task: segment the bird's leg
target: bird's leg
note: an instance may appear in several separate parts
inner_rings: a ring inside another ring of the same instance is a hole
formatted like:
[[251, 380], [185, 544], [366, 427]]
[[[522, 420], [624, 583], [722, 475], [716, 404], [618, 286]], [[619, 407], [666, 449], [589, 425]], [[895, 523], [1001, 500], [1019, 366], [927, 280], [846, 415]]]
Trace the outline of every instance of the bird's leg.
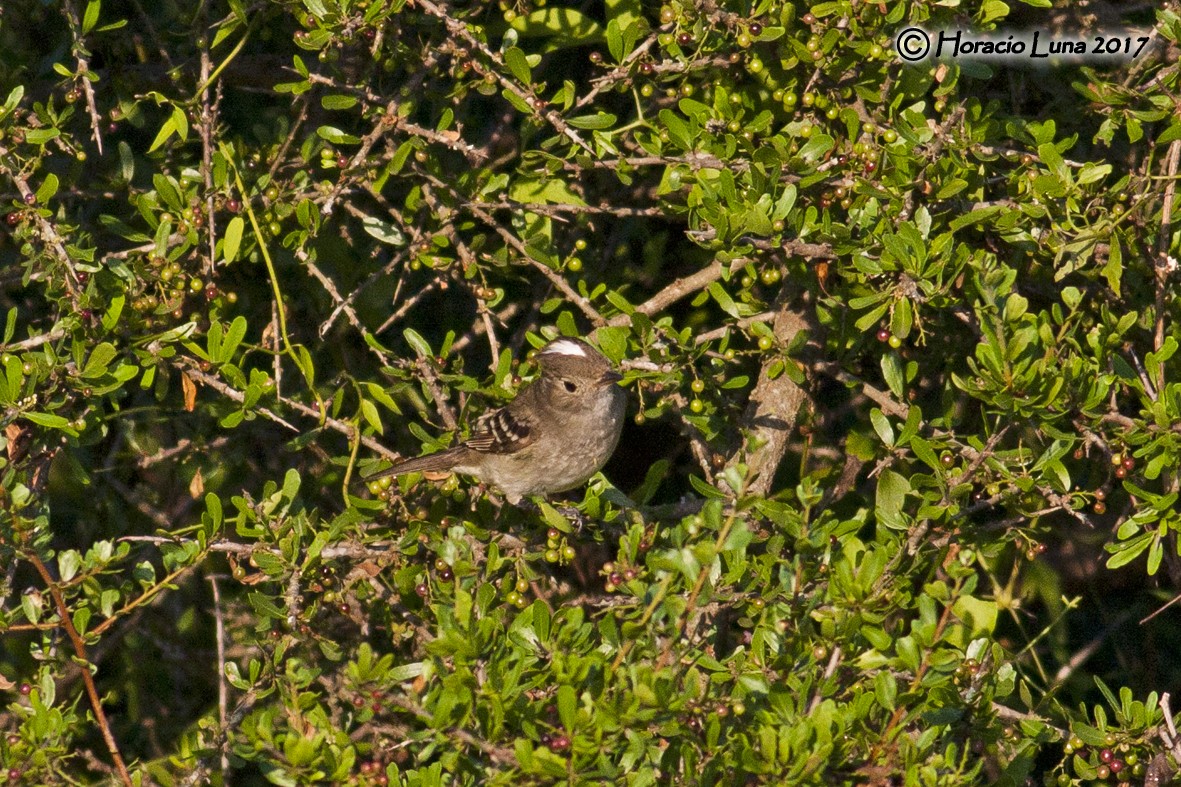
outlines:
[[[576, 507], [568, 505], [547, 503], [553, 510], [573, 525], [575, 530], [581, 530], [587, 521], [584, 515]], [[540, 518], [544, 521], [544, 513], [536, 498], [523, 498], [515, 504], [519, 509]]]
[[576, 531], [580, 531], [587, 523], [586, 517], [579, 509], [571, 505], [554, 505], [555, 510], [566, 519], [571, 522]]

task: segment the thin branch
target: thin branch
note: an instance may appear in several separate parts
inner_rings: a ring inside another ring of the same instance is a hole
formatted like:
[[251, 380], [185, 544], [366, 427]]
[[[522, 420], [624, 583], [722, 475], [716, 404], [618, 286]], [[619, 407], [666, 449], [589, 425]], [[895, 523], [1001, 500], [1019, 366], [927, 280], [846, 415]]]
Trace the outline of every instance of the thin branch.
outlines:
[[[1158, 237], [1158, 250], [1155, 265], [1155, 309], [1156, 317], [1154, 335], [1154, 351], [1159, 351], [1164, 343], [1165, 329], [1166, 295], [1171, 295], [1167, 284], [1169, 271], [1168, 254], [1172, 242], [1171, 219], [1175, 197], [1178, 166], [1181, 155], [1181, 140], [1173, 140], [1169, 147], [1165, 162], [1166, 174], [1166, 182], [1161, 215], [1161, 228]], [[1163, 391], [1165, 387], [1165, 364], [1160, 364], [1155, 389]]]
[[91, 81], [87, 76], [89, 69], [88, 53], [82, 41], [82, 34], [76, 7], [73, 0], [66, 0], [63, 4], [63, 11], [70, 29], [72, 40], [72, 49], [77, 65], [76, 72], [80, 80], [85, 99], [93, 136], [99, 156], [103, 155], [103, 142], [101, 132], [101, 118], [97, 110], [94, 90]]
[[[212, 590], [218, 672], [218, 712], [219, 724], [222, 729], [227, 729], [228, 688], [226, 678], [226, 669], [225, 625], [218, 581], [218, 577], [212, 575], [208, 577]], [[221, 758], [222, 785], [230, 785], [229, 761], [228, 752], [222, 750]]]
[[65, 631], [73, 646], [76, 658], [84, 665], [81, 673], [87, 695], [105, 744], [121, 780], [126, 787], [133, 787], [133, 783], [110, 728], [97, 688], [90, 670], [85, 643], [74, 625], [70, 610], [59, 587], [38, 555], [34, 553], [26, 553], [25, 557], [35, 568], [52, 597], [58, 612], [61, 626]]

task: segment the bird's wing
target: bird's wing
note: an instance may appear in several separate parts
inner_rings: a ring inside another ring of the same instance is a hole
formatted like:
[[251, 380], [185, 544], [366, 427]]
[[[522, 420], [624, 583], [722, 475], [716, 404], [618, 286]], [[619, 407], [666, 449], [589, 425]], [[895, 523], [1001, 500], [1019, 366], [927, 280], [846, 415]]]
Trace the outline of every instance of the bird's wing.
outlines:
[[510, 454], [520, 450], [535, 441], [536, 431], [530, 419], [509, 405], [487, 413], [478, 419], [471, 436], [462, 444], [471, 449], [486, 453]]

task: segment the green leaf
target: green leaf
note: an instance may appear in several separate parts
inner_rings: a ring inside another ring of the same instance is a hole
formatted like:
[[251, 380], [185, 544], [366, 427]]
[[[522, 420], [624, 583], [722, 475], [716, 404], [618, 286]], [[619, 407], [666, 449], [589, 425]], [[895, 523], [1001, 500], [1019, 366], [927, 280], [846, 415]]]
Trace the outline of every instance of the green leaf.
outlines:
[[361, 221], [362, 227], [366, 233], [380, 242], [399, 247], [406, 245], [405, 234], [397, 227], [390, 223], [371, 216], [364, 216]]
[[903, 399], [905, 392], [903, 371], [898, 353], [892, 350], [882, 354], [880, 364], [883, 375], [892, 394], [899, 400]]
[[513, 182], [509, 189], [508, 193], [511, 199], [527, 204], [559, 204], [585, 206], [585, 200], [575, 192], [565, 180], [555, 177], [549, 177], [544, 179], [524, 178]]
[[100, 14], [101, 4], [101, 0], [89, 0], [85, 9], [81, 29], [83, 35], [88, 34], [96, 25]]
[[406, 328], [403, 333], [404, 337], [413, 350], [421, 357], [426, 358], [430, 358], [434, 355], [428, 342], [418, 333], [410, 328]]
[[205, 499], [207, 510], [209, 516], [215, 532], [220, 529], [223, 521], [223, 514], [222, 505], [219, 497], [215, 494], [211, 492], [206, 494]]
[[60, 580], [64, 582], [68, 582], [76, 576], [82, 563], [81, 555], [77, 550], [70, 549], [59, 552], [58, 559], [58, 563]]
[[335, 127], [325, 125], [317, 128], [316, 132], [318, 136], [334, 144], [357, 144], [361, 142], [360, 138], [354, 135], [349, 134]]
[[133, 179], [135, 170], [134, 157], [130, 147], [125, 141], [120, 140], [117, 146], [120, 162], [120, 175], [124, 181], [129, 183]]
[[153, 185], [160, 199], [170, 210], [178, 212], [183, 211], [184, 207], [179, 186], [175, 180], [162, 174], [155, 174], [152, 179]]
[[941, 470], [941, 464], [937, 456], [930, 443], [923, 438], [917, 435], [912, 437], [909, 444], [911, 449], [918, 458], [930, 467], [937, 472]]
[[740, 315], [737, 304], [735, 302], [719, 281], [714, 281], [709, 286], [708, 291], [714, 299], [725, 312], [733, 317], [739, 317]]
[[64, 429], [69, 425], [70, 421], [63, 417], [55, 414], [32, 412], [26, 412], [24, 417], [36, 424], [50, 428], [57, 429]]
[[525, 54], [522, 50], [514, 46], [510, 46], [503, 54], [506, 64], [515, 78], [525, 85], [530, 85], [532, 81], [531, 70]]
[[870, 413], [870, 418], [874, 429], [887, 448], [893, 448], [895, 441], [895, 436], [893, 428], [888, 418], [877, 408], [873, 408]]
[[623, 39], [620, 27], [619, 21], [615, 19], [611, 19], [607, 24], [606, 35], [608, 50], [614, 62], [618, 63], [622, 61], [625, 54], [624, 52]]
[[688, 126], [682, 118], [669, 109], [662, 109], [657, 116], [668, 132], [670, 141], [680, 148], [687, 150], [693, 148]]
[[218, 359], [213, 359], [218, 363], [225, 363], [231, 361], [247, 331], [247, 319], [240, 315], [232, 321], [223, 338]]
[[112, 296], [107, 308], [102, 317], [102, 327], [105, 332], [111, 332], [116, 326], [122, 313], [126, 300], [125, 294], [120, 293]]
[[611, 21], [617, 22], [621, 29], [626, 29], [642, 18], [642, 3], [638, 0], [606, 0], [607, 18]]
[[56, 175], [50, 172], [46, 176], [41, 186], [36, 193], [36, 199], [39, 204], [46, 204], [56, 193], [59, 186], [59, 181]]
[[569, 46], [599, 43], [603, 40], [604, 32], [603, 27], [588, 16], [572, 8], [549, 7], [518, 16], [510, 25], [523, 37], [543, 37], [549, 39], [554, 46]]
[[25, 139], [28, 144], [35, 145], [42, 145], [60, 136], [60, 131], [56, 128], [44, 128], [40, 129], [31, 129], [25, 132]]
[[905, 497], [910, 490], [910, 485], [906, 478], [895, 471], [888, 470], [883, 472], [878, 483], [875, 504], [875, 514], [878, 522], [888, 528], [895, 530], [905, 530], [908, 524], [902, 513]]
[[5, 101], [3, 114], [9, 113], [18, 106], [24, 94], [24, 88], [23, 84], [17, 84], [9, 93]]
[[599, 130], [613, 127], [617, 122], [617, 116], [613, 114], [605, 112], [600, 112], [595, 115], [582, 116], [568, 119], [567, 123], [575, 128], [593, 130]]
[[235, 216], [228, 222], [223, 239], [223, 257], [226, 263], [233, 263], [237, 258], [243, 236], [245, 224], [243, 218], [239, 216]]
[[1134, 560], [1146, 550], [1156, 538], [1156, 533], [1146, 533], [1133, 540], [1109, 547], [1118, 550], [1106, 561], [1106, 566], [1110, 569], [1120, 568]]
[[369, 399], [363, 397], [360, 401], [360, 406], [362, 417], [377, 434], [384, 434], [384, 430], [379, 413], [375, 404]]
[[117, 349], [108, 342], [102, 342], [94, 348], [89, 357], [86, 364], [81, 373], [81, 377], [89, 379], [103, 376], [107, 371], [109, 364], [117, 355]]
[[876, 675], [874, 681], [874, 689], [875, 697], [884, 710], [893, 711], [897, 695], [897, 684], [892, 674], [887, 670], [881, 670]]
[[971, 596], [959, 596], [953, 604], [952, 609], [956, 616], [969, 628], [971, 636], [989, 636], [994, 631], [998, 614], [998, 607], [996, 602]]
[[565, 729], [575, 729], [577, 720], [577, 696], [573, 687], [568, 684], [563, 684], [558, 687], [557, 698], [557, 706], [559, 719]]
[[1008, 5], [1000, 0], [985, 0], [981, 7], [980, 18], [980, 24], [987, 25], [1007, 17], [1009, 13], [1010, 9]]
[[321, 97], [321, 104], [324, 109], [331, 110], [345, 110], [350, 109], [358, 103], [357, 97], [346, 95], [332, 94]]
[[552, 505], [545, 501], [539, 499], [537, 503], [541, 512], [543, 520], [548, 527], [554, 528], [564, 533], [569, 533], [573, 531], [569, 521], [558, 512]]
[[1113, 233], [1110, 241], [1108, 259], [1102, 270], [1104, 276], [1116, 297], [1121, 297], [1122, 257], [1121, 241], [1119, 233]]

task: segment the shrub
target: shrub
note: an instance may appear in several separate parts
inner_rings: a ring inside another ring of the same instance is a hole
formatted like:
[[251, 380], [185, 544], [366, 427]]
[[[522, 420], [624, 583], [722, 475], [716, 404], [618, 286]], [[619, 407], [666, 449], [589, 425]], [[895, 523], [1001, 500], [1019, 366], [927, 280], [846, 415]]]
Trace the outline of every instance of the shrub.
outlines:
[[[1101, 7], [1088, 19], [1048, 4], [754, 3], [444, 5], [437, 0], [167, 4], [8, 1], [0, 15], [0, 292], [6, 317], [0, 343], [2, 640], [0, 757], [8, 783], [673, 784], [938, 784], [1170, 780], [1179, 758], [1166, 689], [1176, 684], [1178, 636], [1159, 577], [1178, 583], [1178, 456], [1181, 448], [1174, 207], [1179, 150], [1176, 7]], [[463, 479], [363, 482], [382, 460], [441, 448], [535, 372], [528, 352], [556, 335], [588, 335], [624, 370], [632, 420], [605, 471], [567, 499], [517, 508]], [[1149, 45], [1137, 58], [1040, 69], [956, 60], [906, 65], [891, 40], [905, 26], [1002, 31], [1028, 26], [1110, 36], [1118, 24], [1139, 25]]]

